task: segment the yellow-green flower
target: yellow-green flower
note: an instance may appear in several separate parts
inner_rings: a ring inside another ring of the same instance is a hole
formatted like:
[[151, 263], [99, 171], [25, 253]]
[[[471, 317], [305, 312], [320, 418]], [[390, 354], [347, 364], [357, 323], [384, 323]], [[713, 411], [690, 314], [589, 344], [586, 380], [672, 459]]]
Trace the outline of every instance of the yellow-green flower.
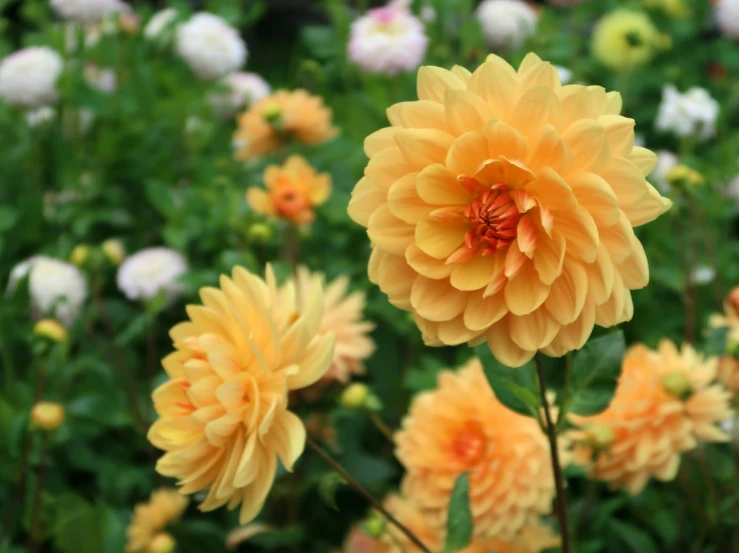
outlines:
[[43, 338], [46, 338], [52, 341], [59, 343], [66, 341], [68, 336], [66, 328], [56, 320], [48, 318], [45, 318], [38, 321], [34, 327], [34, 334]]
[[644, 0], [645, 6], [652, 8], [658, 8], [665, 12], [669, 16], [673, 18], [682, 18], [687, 17], [690, 13], [690, 9], [684, 0]]
[[596, 24], [592, 39], [591, 47], [593, 55], [602, 65], [615, 70], [626, 70], [648, 63], [659, 49], [668, 46], [669, 38], [660, 33], [646, 14], [625, 9], [618, 9], [602, 17]]

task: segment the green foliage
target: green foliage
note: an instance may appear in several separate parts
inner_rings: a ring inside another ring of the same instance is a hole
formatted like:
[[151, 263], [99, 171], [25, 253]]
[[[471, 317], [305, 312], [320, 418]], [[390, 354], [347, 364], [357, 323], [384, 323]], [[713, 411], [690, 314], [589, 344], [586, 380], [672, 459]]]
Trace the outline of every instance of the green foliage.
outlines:
[[536, 417], [541, 403], [536, 393], [539, 388], [534, 361], [530, 361], [519, 368], [508, 367], [499, 362], [492, 354], [486, 343], [477, 347], [475, 351], [483, 366], [484, 372], [498, 400], [504, 405], [512, 410], [525, 415]]
[[446, 541], [442, 553], [455, 553], [463, 549], [468, 546], [472, 539], [474, 527], [474, 522], [470, 508], [469, 495], [469, 477], [468, 473], [463, 473], [458, 476], [453, 487], [447, 512]]

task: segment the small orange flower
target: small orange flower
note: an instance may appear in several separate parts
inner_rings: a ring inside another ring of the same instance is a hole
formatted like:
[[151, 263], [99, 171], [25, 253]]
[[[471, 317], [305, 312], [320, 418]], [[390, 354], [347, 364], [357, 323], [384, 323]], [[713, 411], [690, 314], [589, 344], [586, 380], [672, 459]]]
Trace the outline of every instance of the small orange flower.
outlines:
[[314, 208], [322, 204], [328, 199], [331, 189], [331, 176], [326, 173], [319, 173], [303, 158], [299, 156], [290, 156], [282, 167], [273, 165], [267, 167], [264, 173], [265, 190], [253, 187], [247, 191], [247, 202], [254, 211], [267, 216], [283, 218], [299, 226], [311, 223], [315, 217]]
[[[465, 548], [458, 553], [540, 553], [546, 549], [559, 546], [561, 540], [552, 530], [539, 519], [535, 517], [529, 520], [514, 537], [504, 540], [497, 538], [482, 540], [475, 539]], [[422, 543], [432, 551], [441, 551], [443, 547], [443, 541], [444, 531], [430, 525], [428, 519], [413, 501], [397, 495], [391, 495], [385, 500], [384, 505], [388, 510], [395, 517], [418, 537]], [[407, 537], [391, 525], [387, 526], [388, 535], [383, 540], [386, 546], [386, 551], [376, 548], [371, 552], [384, 553], [408, 553], [421, 551]]]
[[314, 96], [302, 89], [292, 91], [278, 90], [251, 105], [238, 119], [238, 127], [234, 135], [235, 156], [239, 159], [250, 159], [270, 154], [292, 140], [306, 144], [317, 145], [334, 138], [338, 133], [338, 129], [332, 126], [332, 111], [326, 107], [320, 97]]
[[713, 359], [704, 360], [687, 344], [679, 351], [671, 341], [663, 340], [656, 352], [638, 344], [629, 349], [623, 361], [622, 371], [613, 400], [606, 410], [593, 416], [569, 415], [569, 420], [580, 429], [569, 432], [569, 436], [573, 443], [573, 461], [587, 468], [591, 477], [609, 482], [612, 488], [624, 487], [631, 494], [640, 493], [651, 476], [663, 481], [673, 480], [678, 471], [681, 453], [696, 448], [698, 440], [717, 442], [728, 440], [728, 436], [716, 425], [730, 416], [729, 395], [716, 380], [717, 361]]
[[163, 488], [152, 493], [148, 502], [139, 504], [135, 507], [131, 523], [126, 531], [127, 541], [125, 549], [126, 553], [144, 553], [148, 551], [153, 541], [168, 524], [180, 518], [188, 506], [188, 499], [175, 490]]
[[444, 528], [447, 507], [456, 478], [463, 472], [469, 472], [471, 509], [474, 515], [476, 540], [487, 540], [496, 537], [506, 540], [512, 539], [522, 527], [535, 518], [550, 511], [554, 490], [548, 441], [535, 419], [517, 414], [498, 401], [484, 375], [479, 360], [473, 359], [456, 373], [447, 371], [440, 373], [437, 390], [422, 393], [413, 401], [410, 411], [395, 438], [397, 457], [407, 472], [401, 489], [414, 501], [434, 528]]
[[[324, 300], [324, 309], [319, 334], [331, 332], [335, 333], [336, 339], [333, 362], [323, 380], [334, 380], [346, 384], [352, 375], [364, 373], [363, 361], [372, 355], [375, 349], [375, 344], [368, 334], [374, 329], [375, 325], [362, 319], [366, 296], [360, 291], [347, 295], [349, 280], [347, 276], [342, 276], [325, 285]], [[310, 284], [316, 276], [323, 279], [322, 274], [313, 274], [305, 267], [299, 267], [295, 276], [290, 282], [294, 283], [297, 294], [298, 309], [302, 309], [311, 299]]]
[[266, 281], [239, 267], [234, 268], [232, 279], [222, 274], [219, 288], [204, 288], [199, 292], [204, 305], [188, 305], [189, 320], [173, 327], [170, 332], [176, 350], [161, 361], [170, 379], [153, 392], [153, 401], [159, 417], [147, 435], [153, 445], [166, 452], [157, 462], [157, 471], [165, 476], [178, 478], [181, 493], [190, 494], [203, 490], [209, 491], [199, 508], [207, 512], [226, 504], [231, 510], [241, 504], [240, 524], [246, 524], [259, 513], [275, 478], [278, 456], [288, 471], [304, 450], [306, 431], [301, 420], [288, 409], [288, 392], [308, 386], [319, 380], [329, 368], [333, 356], [334, 336], [330, 333], [318, 336], [323, 307], [323, 294], [319, 278], [312, 281], [310, 300], [298, 314], [295, 298], [279, 293], [274, 273], [267, 266]]

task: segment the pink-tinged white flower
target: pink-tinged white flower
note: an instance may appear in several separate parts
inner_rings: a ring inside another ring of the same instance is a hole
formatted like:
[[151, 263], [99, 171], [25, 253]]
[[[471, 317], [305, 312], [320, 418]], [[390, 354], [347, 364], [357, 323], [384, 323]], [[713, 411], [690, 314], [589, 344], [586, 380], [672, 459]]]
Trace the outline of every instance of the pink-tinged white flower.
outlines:
[[260, 76], [254, 73], [244, 72], [238, 72], [227, 75], [223, 80], [222, 86], [224, 90], [212, 94], [209, 98], [211, 104], [216, 112], [223, 117], [230, 117], [243, 108], [256, 102], [269, 95], [271, 91], [269, 84]]
[[50, 0], [50, 4], [55, 13], [62, 18], [78, 22], [93, 22], [98, 21], [111, 14], [119, 12], [125, 12], [130, 10], [130, 6], [121, 0]]
[[348, 47], [348, 58], [367, 72], [394, 75], [403, 71], [411, 71], [419, 67], [424, 58], [428, 44], [423, 23], [408, 10], [405, 2], [393, 2], [385, 6], [372, 9], [352, 23]]
[[701, 140], [706, 140], [715, 136], [715, 125], [720, 109], [720, 105], [710, 94], [706, 89], [699, 87], [694, 87], [681, 94], [673, 84], [667, 84], [663, 89], [663, 96], [655, 124], [657, 130], [670, 132], [680, 137], [694, 136]]
[[29, 108], [37, 108], [54, 102], [58, 95], [56, 86], [63, 69], [63, 60], [56, 51], [46, 47], [30, 47], [15, 52], [4, 58], [0, 64], [0, 95], [8, 104]]
[[739, 40], [739, 0], [720, 0], [716, 3], [715, 10], [715, 15], [716, 21], [722, 33], [733, 40]]
[[148, 22], [143, 31], [145, 38], [152, 40], [158, 38], [163, 32], [169, 28], [176, 19], [178, 15], [178, 11], [173, 8], [166, 8], [155, 13]]
[[177, 251], [163, 247], [155, 247], [142, 250], [129, 257], [120, 265], [117, 275], [117, 282], [118, 286], [128, 299], [135, 300], [139, 299], [146, 300], [152, 299], [160, 293], [164, 293], [168, 301], [174, 300], [181, 293], [182, 286], [176, 279], [188, 270], [188, 266], [184, 257]]
[[648, 180], [654, 184], [662, 193], [667, 193], [672, 189], [667, 179], [667, 175], [679, 164], [679, 159], [677, 155], [672, 152], [665, 150], [656, 151], [657, 155], [657, 164], [648, 177]]
[[111, 93], [115, 91], [117, 87], [117, 77], [115, 72], [111, 69], [101, 68], [93, 64], [86, 64], [84, 71], [84, 78], [86, 83], [91, 87], [105, 93]]
[[496, 51], [520, 48], [531, 35], [535, 32], [538, 20], [538, 12], [523, 0], [484, 0], [477, 9], [476, 16], [482, 28], [488, 46]]
[[201, 12], [192, 16], [189, 20], [178, 27], [175, 46], [177, 54], [186, 62], [197, 76], [204, 80], [213, 80], [224, 76], [240, 68], [245, 62], [247, 58], [247, 48], [238, 31], [223, 19], [213, 14], [205, 12]]

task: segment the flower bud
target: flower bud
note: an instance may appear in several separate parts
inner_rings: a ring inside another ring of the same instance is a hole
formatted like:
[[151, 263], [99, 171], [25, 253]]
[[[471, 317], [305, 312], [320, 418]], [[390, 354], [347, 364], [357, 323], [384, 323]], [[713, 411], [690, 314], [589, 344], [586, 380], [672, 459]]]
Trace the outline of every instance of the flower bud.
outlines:
[[667, 181], [673, 186], [684, 185], [682, 186], [697, 187], [702, 186], [705, 182], [705, 177], [697, 171], [683, 164], [679, 164], [669, 171], [666, 176]]
[[75, 246], [70, 255], [70, 262], [75, 265], [80, 266], [84, 265], [90, 256], [90, 247], [85, 244], [80, 244]]
[[662, 382], [664, 391], [670, 395], [683, 400], [688, 398], [693, 392], [691, 384], [684, 372], [680, 371], [673, 371], [664, 375]]
[[155, 535], [150, 542], [147, 548], [147, 553], [171, 553], [175, 550], [176, 544], [175, 540], [170, 534], [162, 532]]
[[340, 399], [340, 404], [345, 407], [352, 409], [359, 409], [364, 407], [370, 395], [368, 387], [362, 383], [351, 383], [342, 393]]
[[122, 262], [126, 255], [126, 251], [121, 241], [116, 239], [109, 239], [104, 241], [101, 247], [104, 254], [111, 264], [118, 265]]
[[249, 227], [248, 232], [248, 236], [250, 240], [255, 242], [262, 243], [268, 240], [272, 237], [272, 228], [269, 224], [265, 223], [254, 223]]
[[139, 31], [141, 22], [140, 17], [136, 14], [132, 12], [127, 12], [119, 15], [118, 21], [121, 29], [124, 33], [129, 34], [134, 34]]
[[386, 527], [386, 520], [373, 511], [370, 515], [364, 526], [365, 529], [370, 536], [374, 538], [380, 538], [384, 534]]
[[32, 408], [31, 415], [31, 423], [36, 428], [45, 431], [52, 431], [59, 427], [65, 420], [65, 411], [61, 404], [49, 402], [39, 402]]
[[38, 321], [34, 327], [33, 331], [35, 335], [59, 343], [64, 342], [68, 339], [68, 334], [66, 328], [56, 320], [48, 318], [45, 318]]
[[612, 445], [615, 437], [612, 428], [606, 425], [599, 423], [595, 423], [588, 426], [585, 430], [586, 443], [597, 451], [606, 450]]

